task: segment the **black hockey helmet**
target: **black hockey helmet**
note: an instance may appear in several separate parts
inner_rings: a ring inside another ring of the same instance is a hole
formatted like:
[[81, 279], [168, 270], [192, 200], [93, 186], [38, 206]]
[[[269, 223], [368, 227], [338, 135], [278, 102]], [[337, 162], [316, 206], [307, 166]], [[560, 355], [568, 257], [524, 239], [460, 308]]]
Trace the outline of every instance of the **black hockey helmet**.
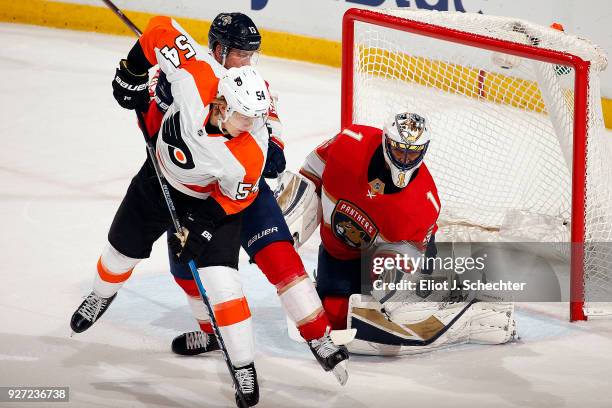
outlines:
[[221, 13], [215, 17], [211, 25], [208, 36], [210, 49], [213, 51], [217, 43], [222, 44], [222, 55], [226, 56], [231, 48], [248, 51], [258, 51], [261, 44], [261, 36], [255, 24], [247, 15], [237, 12], [233, 13]]

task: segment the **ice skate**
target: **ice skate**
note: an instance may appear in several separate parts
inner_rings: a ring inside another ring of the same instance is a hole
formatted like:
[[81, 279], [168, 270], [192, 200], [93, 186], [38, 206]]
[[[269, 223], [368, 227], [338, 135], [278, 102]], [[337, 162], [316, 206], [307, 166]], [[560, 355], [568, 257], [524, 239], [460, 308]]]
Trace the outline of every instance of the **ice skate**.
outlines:
[[216, 351], [220, 349], [214, 334], [208, 334], [201, 331], [195, 331], [193, 332], [186, 332], [174, 338], [172, 342], [172, 351], [176, 354], [187, 356], [192, 356], [205, 353], [212, 351]]
[[97, 295], [92, 291], [73, 314], [71, 320], [70, 325], [74, 333], [80, 333], [90, 328], [105, 312], [117, 295], [115, 294], [109, 298], [104, 298]]

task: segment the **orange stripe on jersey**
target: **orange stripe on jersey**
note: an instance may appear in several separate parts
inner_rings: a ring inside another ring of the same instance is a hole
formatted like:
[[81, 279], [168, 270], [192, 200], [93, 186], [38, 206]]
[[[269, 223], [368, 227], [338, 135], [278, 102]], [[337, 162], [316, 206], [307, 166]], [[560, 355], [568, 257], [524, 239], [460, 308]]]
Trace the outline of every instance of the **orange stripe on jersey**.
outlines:
[[243, 298], [232, 300], [217, 304], [213, 306], [215, 317], [219, 326], [220, 327], [229, 326], [245, 320], [251, 317], [251, 313], [246, 298], [242, 297]]
[[212, 192], [214, 189], [214, 185], [217, 183], [212, 183], [205, 186], [187, 184], [181, 183], [184, 186], [196, 192], [201, 193], [205, 193]]
[[[243, 166], [245, 172], [243, 183], [250, 186], [246, 190], [255, 189], [261, 175], [265, 159], [261, 148], [251, 134], [246, 132], [225, 142], [226, 146], [239, 163]], [[236, 213], [241, 211], [250, 205], [257, 195], [257, 192], [252, 192], [244, 199], [238, 200], [234, 200], [223, 194], [219, 188], [215, 188], [211, 195], [223, 208], [228, 215]]]
[[116, 274], [110, 271], [103, 265], [100, 257], [97, 264], [97, 270], [100, 277], [103, 281], [110, 283], [120, 283], [125, 281], [129, 278], [133, 271], [133, 268], [124, 273]]
[[213, 189], [211, 193], [210, 197], [214, 199], [223, 209], [227, 215], [235, 214], [247, 208], [254, 200], [257, 196], [258, 192], [251, 192], [245, 199], [235, 200], [225, 195], [221, 190], [218, 184], [216, 182]]
[[201, 99], [204, 105], [209, 105], [217, 95], [219, 78], [217, 78], [211, 66], [205, 61], [191, 60], [179, 66], [191, 74], [194, 79], [197, 88]]

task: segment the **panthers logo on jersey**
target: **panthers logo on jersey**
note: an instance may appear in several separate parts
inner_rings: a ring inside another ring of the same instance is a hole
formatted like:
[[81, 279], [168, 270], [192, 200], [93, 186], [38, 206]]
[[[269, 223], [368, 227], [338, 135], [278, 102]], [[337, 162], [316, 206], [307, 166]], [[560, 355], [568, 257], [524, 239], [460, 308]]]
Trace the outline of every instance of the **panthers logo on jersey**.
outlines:
[[338, 200], [331, 217], [333, 234], [351, 247], [359, 249], [367, 248], [374, 240], [378, 233], [378, 229], [365, 212], [350, 202], [343, 200]]

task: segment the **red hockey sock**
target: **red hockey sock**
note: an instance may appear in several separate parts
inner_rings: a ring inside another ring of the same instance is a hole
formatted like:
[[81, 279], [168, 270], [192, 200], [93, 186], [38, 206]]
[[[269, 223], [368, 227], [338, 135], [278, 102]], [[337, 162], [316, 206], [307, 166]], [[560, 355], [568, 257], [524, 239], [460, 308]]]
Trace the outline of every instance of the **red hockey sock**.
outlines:
[[323, 298], [323, 306], [331, 324], [332, 329], [339, 330], [346, 329], [347, 325], [348, 304], [349, 300], [347, 297], [330, 296]]
[[195, 282], [193, 279], [183, 279], [175, 277], [174, 278], [176, 282], [183, 290], [188, 296], [195, 297], [199, 297], [200, 295], [199, 291]]
[[317, 317], [302, 325], [297, 327], [302, 337], [307, 341], [309, 341], [323, 337], [327, 328], [332, 326], [325, 312], [321, 311]]
[[201, 330], [202, 331], [208, 334], [213, 334], [213, 330], [212, 325], [210, 322], [198, 322]]
[[257, 265], [271, 283], [277, 287], [277, 289], [281, 289], [287, 284], [296, 278], [305, 274], [305, 270], [302, 262], [294, 247], [288, 241], [280, 241], [268, 245], [262, 249], [255, 255], [254, 259]]

